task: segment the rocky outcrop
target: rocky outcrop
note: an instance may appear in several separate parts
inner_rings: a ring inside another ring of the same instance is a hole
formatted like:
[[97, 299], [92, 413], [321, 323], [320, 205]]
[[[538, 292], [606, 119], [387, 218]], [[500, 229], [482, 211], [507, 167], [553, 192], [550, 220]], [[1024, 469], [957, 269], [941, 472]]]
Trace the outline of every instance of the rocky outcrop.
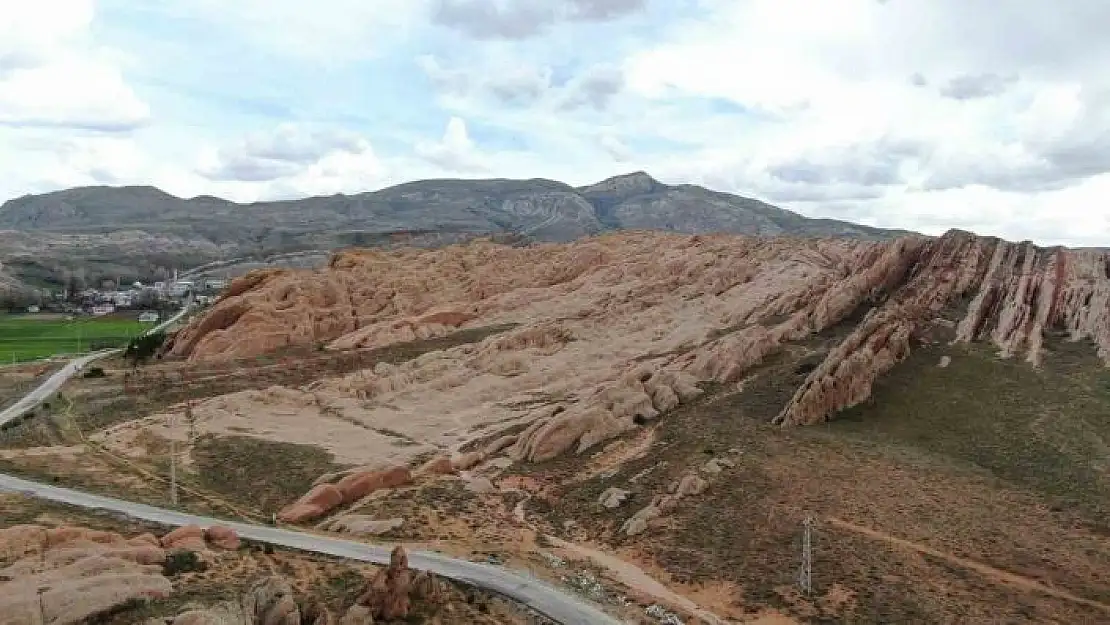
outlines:
[[315, 486], [299, 499], [278, 513], [278, 518], [288, 523], [300, 523], [320, 518], [342, 505], [352, 503], [380, 490], [394, 488], [411, 483], [413, 476], [410, 470], [403, 466], [396, 466], [385, 469], [353, 471], [340, 479], [336, 484], [322, 483]]
[[220, 549], [232, 551], [239, 549], [241, 542], [237, 533], [229, 527], [218, 525], [206, 528], [204, 536], [208, 543], [213, 547]]
[[408, 567], [407, 555], [403, 547], [399, 546], [392, 551], [389, 565], [378, 571], [356, 603], [368, 607], [373, 618], [387, 620], [407, 617], [410, 609], [410, 594], [413, 589], [413, 573]]
[[342, 504], [349, 504], [380, 490], [394, 488], [411, 483], [412, 475], [409, 469], [403, 466], [396, 466], [381, 470], [360, 471], [349, 475], [343, 478], [336, 484], [336, 488], [342, 493]]
[[286, 579], [275, 575], [254, 580], [239, 601], [224, 601], [210, 607], [188, 610], [177, 615], [173, 621], [173, 625], [314, 625], [321, 617], [325, 618], [323, 625], [330, 616], [325, 610], [315, 609], [315, 615], [310, 619], [303, 619], [291, 585]]
[[[1022, 357], [1035, 366], [1044, 357], [1043, 338], [1048, 331], [1094, 342], [1103, 361], [1110, 360], [1110, 253], [1093, 250], [1045, 249], [954, 231], [937, 238], [910, 236], [888, 242], [689, 235], [630, 232], [561, 244], [516, 247], [480, 242], [437, 250], [350, 251], [339, 254], [322, 270], [276, 272], [248, 279], [250, 285], [221, 300], [205, 318], [184, 329], [171, 348], [174, 355], [201, 360], [253, 355], [280, 345], [379, 346], [440, 335], [458, 328], [517, 326], [476, 343], [433, 352], [399, 364], [378, 363], [361, 372], [321, 382], [319, 392], [332, 394], [347, 416], [364, 423], [406, 415], [441, 415], [447, 425], [479, 415], [519, 427], [501, 450], [478, 449], [452, 456], [452, 470], [470, 470], [502, 452], [513, 460], [543, 461], [568, 452], [581, 452], [622, 433], [646, 425], [699, 396], [703, 383], [739, 384], [765, 360], [816, 335], [844, 337], [822, 357], [774, 420], [786, 426], [820, 422], [870, 397], [873, 383], [932, 335], [941, 318], [948, 340], [991, 342], [1004, 357]], [[312, 519], [322, 513], [306, 503], [295, 516]]]
[[290, 523], [300, 523], [320, 518], [343, 503], [344, 495], [334, 484], [318, 484], [295, 502], [278, 513], [278, 519]]
[[0, 530], [0, 558], [7, 566], [0, 571], [0, 623], [49, 623], [58, 625], [84, 623], [131, 601], [167, 597], [172, 590], [171, 582], [161, 574], [161, 565], [166, 559], [165, 551], [149, 542], [146, 536], [128, 539], [117, 534], [70, 527], [50, 529], [38, 526], [17, 526]]
[[320, 524], [318, 528], [322, 530], [348, 533], [359, 536], [382, 536], [404, 525], [404, 519], [398, 518], [379, 519], [365, 515], [350, 514], [336, 517]]
[[170, 532], [161, 538], [161, 546], [167, 549], [178, 550], [203, 551], [207, 549], [207, 545], [205, 539], [205, 532], [200, 526], [194, 525], [188, 525], [176, 529]]

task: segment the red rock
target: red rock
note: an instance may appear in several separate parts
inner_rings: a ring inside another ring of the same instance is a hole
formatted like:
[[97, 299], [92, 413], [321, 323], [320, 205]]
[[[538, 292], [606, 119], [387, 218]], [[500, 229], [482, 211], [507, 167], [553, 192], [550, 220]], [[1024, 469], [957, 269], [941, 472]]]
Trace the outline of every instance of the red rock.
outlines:
[[339, 481], [336, 486], [342, 494], [342, 503], [351, 503], [379, 490], [391, 488], [411, 483], [412, 475], [407, 466], [396, 466], [385, 470], [360, 472], [349, 475]]
[[320, 484], [313, 488], [294, 503], [284, 509], [278, 513], [278, 518], [283, 521], [291, 523], [299, 523], [319, 518], [343, 503], [344, 496], [337, 486], [332, 484]]
[[418, 468], [415, 474], [420, 476], [443, 475], [455, 474], [456, 469], [449, 457], [443, 456], [439, 456], [428, 461]]
[[180, 549], [194, 551], [203, 551], [207, 549], [204, 530], [199, 525], [187, 525], [174, 530], [162, 537], [160, 542], [163, 548], [168, 549]]
[[237, 534], [233, 529], [220, 525], [215, 525], [208, 528], [205, 532], [205, 537], [209, 544], [220, 549], [232, 551], [237, 550], [240, 546], [240, 540]]

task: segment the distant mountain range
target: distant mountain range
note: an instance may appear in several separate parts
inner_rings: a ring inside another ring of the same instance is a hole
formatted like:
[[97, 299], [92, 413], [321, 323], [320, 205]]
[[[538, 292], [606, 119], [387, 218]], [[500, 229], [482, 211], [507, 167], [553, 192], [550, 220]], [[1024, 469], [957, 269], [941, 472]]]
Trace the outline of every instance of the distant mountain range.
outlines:
[[812, 219], [756, 200], [689, 185], [666, 185], [640, 171], [579, 188], [552, 180], [429, 180], [407, 183], [368, 193], [242, 204], [210, 196], [182, 199], [152, 187], [85, 187], [17, 198], [0, 205], [0, 260], [8, 272], [32, 284], [55, 284], [75, 271], [91, 282], [100, 278], [142, 279], [176, 266], [183, 268], [223, 259], [389, 242], [403, 232], [410, 243], [436, 245], [484, 235], [508, 235], [528, 241], [564, 241], [612, 230], [648, 229], [690, 233], [722, 232], [765, 235], [829, 236], [880, 239], [906, 234], [834, 220]]

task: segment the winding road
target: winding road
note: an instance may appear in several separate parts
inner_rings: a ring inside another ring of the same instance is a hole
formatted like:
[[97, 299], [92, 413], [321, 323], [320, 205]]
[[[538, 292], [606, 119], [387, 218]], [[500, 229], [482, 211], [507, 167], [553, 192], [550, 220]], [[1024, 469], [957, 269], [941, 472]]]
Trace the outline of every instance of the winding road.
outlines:
[[[0, 427], [33, 409], [52, 396], [72, 377], [93, 361], [100, 359], [121, 351], [120, 347], [91, 353], [71, 360], [42, 383], [12, 405], [0, 413]], [[160, 324], [148, 330], [145, 334], [153, 333], [164, 329], [175, 323], [191, 310], [193, 302], [191, 298], [176, 314]]]
[[[227, 521], [44, 484], [0, 473], [0, 491], [10, 491], [79, 507], [120, 513], [133, 518], [177, 527], [194, 524], [206, 527], [217, 524], [231, 527], [243, 538], [276, 546], [378, 564], [388, 564], [391, 548], [274, 527]], [[446, 578], [480, 587], [511, 599], [563, 625], [618, 625], [619, 622], [596, 607], [567, 594], [540, 580], [516, 574], [504, 568], [457, 559], [431, 552], [409, 552], [409, 563], [413, 568], [430, 571]], [[83, 356], [71, 361], [0, 416], [0, 425], [49, 397], [88, 363], [119, 350], [109, 350]], [[189, 310], [187, 305], [178, 315], [152, 331], [173, 323]]]

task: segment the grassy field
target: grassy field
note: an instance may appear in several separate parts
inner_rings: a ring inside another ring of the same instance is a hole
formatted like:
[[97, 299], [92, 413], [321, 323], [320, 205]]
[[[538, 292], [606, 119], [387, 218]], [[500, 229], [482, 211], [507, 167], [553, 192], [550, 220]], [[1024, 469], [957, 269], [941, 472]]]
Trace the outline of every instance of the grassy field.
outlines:
[[0, 363], [6, 363], [33, 360], [57, 354], [69, 354], [110, 347], [123, 346], [133, 337], [150, 328], [152, 324], [141, 323], [133, 319], [114, 316], [91, 318], [79, 318], [69, 322], [63, 317], [52, 315], [0, 315]]

